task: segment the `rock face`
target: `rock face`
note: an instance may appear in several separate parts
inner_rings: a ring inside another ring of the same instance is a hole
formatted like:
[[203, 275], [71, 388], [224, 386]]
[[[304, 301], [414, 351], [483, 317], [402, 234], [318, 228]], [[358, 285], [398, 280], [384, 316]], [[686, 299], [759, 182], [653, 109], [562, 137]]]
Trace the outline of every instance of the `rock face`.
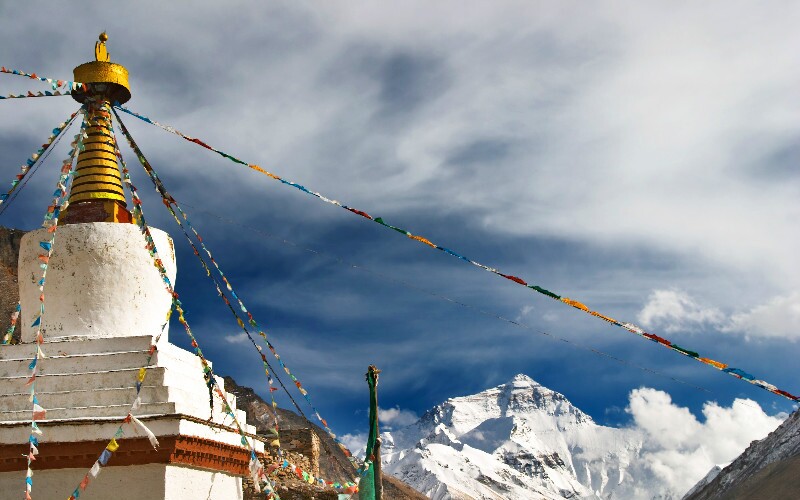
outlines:
[[471, 396], [452, 398], [426, 412], [415, 424], [391, 433], [384, 433], [383, 458], [384, 470], [434, 499], [581, 499], [585, 498], [620, 499], [677, 499], [680, 495], [666, 489], [649, 471], [636, 465], [642, 448], [643, 438], [637, 431], [605, 427], [597, 424], [564, 396], [541, 385], [525, 375], [518, 375], [507, 383]]
[[[279, 427], [282, 434], [282, 445], [312, 458], [317, 459], [320, 476], [333, 481], [346, 481], [353, 473], [353, 468], [346, 456], [324, 430], [304, 418], [289, 410], [277, 408]], [[236, 395], [238, 404], [247, 411], [247, 423], [256, 426], [257, 432], [262, 435], [268, 436], [274, 427], [273, 415], [271, 405], [258, 396], [251, 388], [239, 386], [232, 377], [224, 377], [226, 385]], [[311, 444], [311, 429], [318, 440], [319, 445], [315, 448]], [[300, 441], [298, 445], [293, 445], [292, 441]], [[307, 433], [297, 432], [307, 429]]]
[[[0, 335], [4, 335], [10, 323], [10, 315], [14, 310], [19, 299], [18, 277], [17, 275], [18, 259], [21, 239], [27, 232], [10, 228], [0, 227]], [[19, 328], [14, 333], [14, 342], [19, 341]]]
[[[353, 477], [354, 469], [347, 457], [323, 429], [301, 416], [289, 410], [278, 408], [277, 411], [282, 445], [285, 452], [291, 454], [293, 460], [308, 464], [308, 470], [318, 470], [320, 476], [332, 481], [345, 481]], [[250, 388], [237, 385], [233, 378], [225, 377], [225, 389], [237, 396], [237, 404], [247, 412], [247, 424], [255, 425], [259, 434], [268, 435], [274, 424], [271, 406], [261, 398]], [[329, 498], [335, 500], [338, 496], [331, 490], [317, 487], [302, 483], [289, 475], [279, 478], [279, 493], [282, 498], [289, 500], [313, 499], [322, 500]], [[395, 478], [383, 475], [383, 500], [423, 500], [427, 497]]]
[[687, 500], [736, 499], [779, 499], [800, 498], [800, 431], [800, 411], [795, 411], [790, 417], [764, 439], [754, 442], [735, 460], [717, 474], [715, 478], [704, 485], [700, 484], [694, 488], [683, 498]]

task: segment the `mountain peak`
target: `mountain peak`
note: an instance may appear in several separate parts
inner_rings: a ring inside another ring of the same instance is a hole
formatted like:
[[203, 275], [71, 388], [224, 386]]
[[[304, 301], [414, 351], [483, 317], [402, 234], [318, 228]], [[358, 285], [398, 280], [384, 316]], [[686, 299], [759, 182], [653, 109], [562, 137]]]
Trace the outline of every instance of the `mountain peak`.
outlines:
[[646, 477], [633, 477], [627, 466], [636, 456], [641, 446], [636, 436], [627, 431], [599, 426], [561, 394], [540, 384], [525, 374], [517, 374], [507, 382], [472, 395], [451, 398], [431, 409], [414, 425], [383, 435], [382, 458], [387, 472], [409, 481], [412, 486], [436, 499], [451, 498], [504, 498], [518, 500], [533, 498], [551, 499], [578, 498], [637, 498], [632, 492]]
[[521, 373], [514, 376], [506, 385], [510, 385], [521, 388], [528, 387], [541, 387], [541, 385], [533, 379], [527, 375]]

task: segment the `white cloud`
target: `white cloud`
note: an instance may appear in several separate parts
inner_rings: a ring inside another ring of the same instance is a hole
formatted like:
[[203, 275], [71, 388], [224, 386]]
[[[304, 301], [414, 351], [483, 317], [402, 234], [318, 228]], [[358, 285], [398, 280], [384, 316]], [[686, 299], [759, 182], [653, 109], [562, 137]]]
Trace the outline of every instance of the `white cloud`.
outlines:
[[525, 318], [533, 311], [535, 310], [535, 307], [530, 305], [524, 305], [520, 310], [520, 311], [515, 320], [518, 322], [522, 321]]
[[379, 417], [381, 428], [387, 430], [403, 427], [415, 423], [419, 417], [413, 411], [396, 407], [395, 408], [379, 409]]
[[765, 338], [783, 338], [795, 341], [800, 340], [800, 293], [796, 292], [783, 296], [777, 296], [744, 312], [739, 312], [727, 315], [715, 307], [703, 305], [691, 296], [679, 290], [653, 290], [637, 316], [638, 321], [645, 327], [671, 332], [691, 332], [706, 328], [712, 328], [719, 331], [740, 334], [749, 339], [760, 337]]
[[249, 340], [246, 334], [242, 332], [237, 334], [223, 336], [224, 340], [228, 343], [235, 344], [240, 344], [245, 343]]
[[689, 295], [678, 290], [654, 290], [649, 297], [647, 302], [638, 314], [637, 319], [644, 327], [662, 329], [667, 332], [686, 331], [695, 331], [703, 327], [720, 325], [724, 319], [722, 312], [715, 308], [703, 306], [698, 303]]
[[630, 392], [628, 411], [633, 417], [632, 428], [644, 434], [644, 443], [640, 463], [633, 465], [651, 473], [675, 492], [687, 491], [715, 465], [727, 464], [744, 451], [751, 441], [763, 438], [785, 419], [785, 413], [774, 416], [767, 415], [756, 402], [745, 399], [736, 399], [730, 407], [723, 407], [714, 402], [706, 402], [702, 411], [705, 419], [702, 423], [686, 408], [675, 405], [667, 393], [649, 388], [640, 388]]
[[[419, 417], [412, 411], [407, 409], [403, 409], [399, 407], [389, 408], [379, 408], [379, 424], [382, 431], [388, 431], [412, 424], [417, 421]], [[349, 433], [340, 436], [341, 441], [347, 446], [350, 451], [357, 455], [359, 454], [363, 455], [368, 437], [367, 433]]]
[[349, 433], [338, 436], [340, 440], [355, 457], [364, 458], [365, 453], [367, 438], [368, 437], [366, 433], [356, 433], [354, 434]]
[[779, 337], [794, 340], [800, 340], [800, 293], [795, 292], [785, 296], [775, 297], [766, 303], [755, 307], [748, 311], [732, 315], [729, 322], [722, 330], [741, 333], [748, 337]]
[[[389, 431], [412, 424], [417, 421], [419, 417], [411, 410], [395, 407], [393, 408], [379, 408], [379, 424], [382, 432]], [[355, 455], [363, 459], [368, 433], [349, 433], [340, 436], [340, 441]]]

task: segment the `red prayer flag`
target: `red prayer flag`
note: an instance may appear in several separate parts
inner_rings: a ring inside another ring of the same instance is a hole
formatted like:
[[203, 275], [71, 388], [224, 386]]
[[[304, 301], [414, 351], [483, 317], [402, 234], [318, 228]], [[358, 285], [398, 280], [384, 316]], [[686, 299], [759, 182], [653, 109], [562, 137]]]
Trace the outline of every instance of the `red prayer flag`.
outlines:
[[501, 273], [501, 276], [505, 277], [505, 278], [523, 285], [527, 287], [527, 283], [523, 280], [522, 279], [515, 276], [510, 275], [506, 275]]

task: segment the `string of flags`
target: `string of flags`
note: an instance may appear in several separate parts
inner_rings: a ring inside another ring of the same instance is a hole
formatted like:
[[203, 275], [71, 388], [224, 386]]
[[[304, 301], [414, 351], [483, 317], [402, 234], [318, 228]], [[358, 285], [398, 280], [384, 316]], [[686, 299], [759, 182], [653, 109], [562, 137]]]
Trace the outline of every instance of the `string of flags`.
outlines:
[[[273, 381], [270, 366], [265, 356], [261, 352], [261, 348], [255, 341], [241, 319], [220, 287], [219, 283], [213, 275], [205, 260], [178, 218], [169, 201], [170, 197], [157, 175], [145, 159], [142, 164], [163, 200], [166, 207], [177, 223], [206, 273], [213, 281], [217, 292], [236, 318], [239, 325], [259, 352], [269, 386], [268, 386], [271, 403], [275, 438], [270, 444], [277, 449], [278, 456], [282, 457], [283, 453], [280, 444], [280, 429], [276, 410], [278, 406], [274, 393], [278, 390]], [[144, 158], [141, 152], [131, 138], [129, 142], [139, 158]], [[122, 169], [125, 182], [130, 184], [130, 175], [126, 167]]]
[[[141, 201], [135, 193], [135, 187], [131, 184], [127, 169], [123, 168], [134, 199], [134, 215], [148, 243], [150, 252], [154, 259], [154, 263], [159, 270], [167, 288], [173, 297], [173, 305], [179, 312], [179, 319], [189, 335], [196, 353], [204, 366], [204, 371], [211, 381], [223, 402], [227, 416], [231, 416], [241, 435], [243, 445], [249, 445], [251, 453], [251, 471], [258, 489], [258, 479], [266, 480], [268, 498], [279, 498], [274, 491], [270, 491], [272, 486], [255, 455], [252, 445], [248, 443], [241, 427], [225, 398], [224, 394], [216, 385], [210, 367], [201, 352], [187, 322], [184, 318], [180, 303], [168, 279], [141, 211]], [[66, 205], [60, 202], [66, 194], [68, 181], [74, 173], [72, 166], [76, 152], [83, 149], [83, 140], [85, 136], [85, 121], [81, 128], [80, 137], [76, 136], [69, 164], [69, 172], [65, 175], [63, 168], [58, 191], [59, 195], [49, 209], [44, 224], [53, 235], [49, 241], [39, 243], [48, 253], [39, 257], [42, 262], [43, 276], [39, 283], [42, 293], [46, 275], [47, 263], [52, 253], [59, 214]], [[139, 420], [129, 412], [117, 430], [114, 436], [68, 499], [72, 500], [77, 499], [88, 486], [91, 477], [95, 478], [121, 445], [116, 441], [124, 435], [123, 425], [133, 423], [147, 434], [153, 446], [157, 447], [158, 443], [154, 434]], [[272, 466], [270, 472], [282, 468], [288, 468], [294, 471], [298, 477], [312, 484], [327, 485], [351, 494], [358, 491], [358, 481], [369, 469], [371, 465], [370, 461], [366, 461], [359, 470], [359, 476], [355, 478], [355, 482], [332, 482], [316, 477], [285, 459], [279, 464]], [[31, 399], [34, 404], [34, 412], [30, 442], [32, 449], [29, 455], [29, 465], [26, 477], [26, 498], [30, 499], [33, 473], [30, 464], [38, 452], [38, 440], [33, 434], [42, 435], [35, 421], [44, 418], [46, 412], [38, 403], [35, 394], [35, 390], [32, 386]], [[341, 444], [313, 405], [306, 390], [281, 359], [274, 347], [269, 341], [263, 331], [259, 331], [273, 354], [279, 361], [283, 369], [292, 379], [330, 435], [349, 456], [349, 451]], [[224, 281], [229, 291], [237, 300], [242, 311], [248, 314], [250, 325], [258, 328], [253, 318], [235, 292], [209, 251], [181, 208], [176, 204], [177, 208], [209, 257]], [[23, 166], [22, 174], [13, 182], [11, 190], [6, 195], [0, 195], [0, 203], [6, 200], [44, 151], [50, 145], [60, 132], [70, 124], [77, 113], [71, 116], [69, 123], [62, 123], [54, 132], [50, 139], [32, 158], [32, 162]], [[0, 72], [23, 76], [51, 83], [54, 90], [62, 86], [69, 87], [75, 90], [87, 90], [86, 85], [76, 82], [49, 79], [17, 70], [9, 70], [2, 66]], [[40, 314], [31, 326], [37, 326], [37, 356], [31, 364], [32, 375], [29, 384], [35, 384], [35, 370], [38, 359], [44, 357], [41, 347], [43, 340], [41, 333], [41, 323], [44, 312], [44, 293], [40, 297], [41, 307]], [[0, 99], [70, 95], [70, 90], [63, 91], [30, 93], [26, 95], [18, 95], [0, 96]], [[137, 390], [136, 397], [131, 410], [138, 408], [141, 403], [140, 391], [147, 370], [142, 366], [137, 376]], [[156, 339], [152, 343], [147, 360], [148, 366], [155, 349]], [[232, 312], [236, 313], [220, 288], [216, 285], [219, 294], [231, 308]], [[15, 323], [20, 310], [18, 305], [12, 317], [12, 327]], [[174, 211], [170, 210], [173, 216], [181, 224]], [[238, 322], [243, 326], [242, 320], [236, 315]], [[272, 386], [271, 377], [267, 369], [267, 375]], [[204, 262], [207, 273], [210, 275], [210, 270]], [[270, 386], [270, 393], [274, 392], [275, 388]], [[118, 150], [116, 155], [122, 160]], [[277, 407], [273, 397], [273, 407]], [[262, 353], [262, 360], [267, 362]], [[199, 255], [197, 249], [192, 245], [195, 251]]]
[[[350, 453], [338, 439], [319, 412], [313, 404], [307, 391], [302, 384], [286, 365], [269, 339], [254, 317], [248, 310], [241, 299], [205, 244], [202, 238], [191, 223], [186, 213], [168, 192], [155, 171], [143, 155], [133, 139], [120, 119], [119, 115], [115, 113], [122, 131], [154, 185], [155, 189], [162, 197], [164, 204], [186, 236], [195, 253], [199, 258], [208, 276], [213, 278], [207, 265], [184, 228], [182, 223], [175, 210], [179, 212], [187, 227], [189, 227], [231, 295], [236, 301], [240, 309], [248, 318], [248, 324], [257, 330], [284, 371], [288, 374], [299, 391], [306, 400], [330, 437], [338, 444], [348, 457]], [[242, 319], [238, 315], [217, 284], [217, 291], [233, 313], [239, 325], [254, 344], [261, 357], [270, 380], [270, 394], [274, 391], [265, 356], [260, 346], [254, 342]]]
[[[217, 293], [225, 302], [236, 318], [238, 323], [259, 351], [266, 376], [268, 380], [274, 424], [274, 431], [276, 439], [272, 441], [271, 445], [277, 448], [278, 454], [282, 457], [282, 450], [280, 446], [280, 439], [279, 424], [276, 410], [277, 404], [274, 398], [274, 392], [278, 390], [274, 385], [270, 366], [258, 345], [253, 338], [221, 289], [217, 280], [213, 277], [210, 269], [172, 207], [173, 202], [178, 210], [181, 210], [169, 194], [160, 179], [122, 123], [118, 120], [125, 136], [152, 182], [156, 190], [161, 196], [165, 206], [178, 224], [195, 254], [198, 258], [207, 275], [214, 281]], [[132, 186], [127, 167], [123, 167], [125, 182]], [[194, 233], [209, 256], [214, 262], [196, 230]], [[121, 154], [116, 155], [121, 159]], [[190, 225], [187, 218], [187, 225]]]
[[35, 73], [29, 73], [19, 70], [11, 69], [4, 67], [0, 67], [0, 73], [12, 74], [38, 80], [50, 84], [54, 91], [60, 88], [68, 89], [73, 91], [80, 90], [87, 91], [87, 85], [83, 83], [66, 80], [62, 80], [39, 76]]
[[41, 436], [42, 432], [36, 422], [45, 419], [46, 411], [40, 404], [35, 391], [39, 360], [45, 357], [41, 347], [44, 340], [42, 333], [42, 319], [45, 313], [45, 298], [44, 289], [49, 262], [54, 247], [59, 214], [71, 180], [74, 174], [75, 159], [79, 150], [84, 150], [83, 141], [86, 137], [86, 120], [84, 115], [81, 126], [72, 143], [68, 158], [63, 163], [56, 189], [53, 193], [53, 200], [45, 215], [42, 226], [50, 235], [49, 239], [38, 243], [42, 251], [39, 256], [42, 273], [38, 285], [40, 293], [39, 299], [40, 305], [38, 314], [32, 323], [30, 328], [35, 328], [35, 342], [36, 348], [33, 359], [29, 365], [30, 376], [26, 383], [30, 388], [30, 401], [32, 405], [31, 430], [29, 437], [29, 450], [27, 458], [26, 488], [25, 495], [26, 500], [31, 500], [31, 494], [33, 483], [33, 474], [32, 463], [38, 453], [39, 442], [37, 436]]
[[[301, 394], [310, 406], [317, 418], [322, 424], [326, 432], [340, 447], [347, 456], [352, 455], [338, 439], [314, 405], [307, 391], [281, 358], [263, 330], [259, 326], [252, 315], [246, 308], [234, 291], [231, 285], [203, 243], [201, 238], [190, 224], [185, 214], [172, 197], [167, 195], [164, 199], [164, 204], [169, 207], [173, 203], [186, 220], [188, 226], [192, 229], [201, 245], [222, 278], [231, 294], [237, 301], [241, 309], [249, 317], [249, 324], [258, 330], [259, 335], [263, 338], [272, 354], [278, 361], [281, 367], [290, 377]], [[114, 106], [116, 108], [185, 138], [236, 162], [246, 165], [248, 164], [211, 147], [201, 141], [184, 135], [171, 127], [164, 126], [145, 117], [120, 106]], [[132, 148], [137, 151], [135, 146], [119, 116], [115, 111], [117, 119]], [[147, 162], [143, 156], [137, 152], [143, 165]], [[145, 169], [149, 175], [153, 168], [148, 165]], [[259, 353], [263, 360], [264, 354], [258, 346]], [[180, 220], [173, 214], [180, 226]], [[241, 319], [236, 318], [241, 324]], [[245, 328], [245, 333], [249, 334]], [[227, 301], [224, 295], [223, 299]]]
[[69, 496], [67, 500], [77, 500], [86, 489], [91, 481], [96, 478], [111, 459], [113, 455], [121, 446], [117, 440], [124, 437], [124, 425], [130, 425], [142, 431], [147, 437], [154, 449], [157, 449], [159, 444], [157, 439], [153, 432], [140, 420], [129, 412], [122, 423], [115, 432], [114, 436], [108, 443], [90, 469], [84, 476], [78, 485]]
[[48, 148], [50, 148], [54, 142], [61, 134], [73, 121], [79, 112], [74, 112], [67, 121], [63, 122], [53, 129], [51, 134], [36, 152], [31, 155], [20, 168], [20, 173], [16, 175], [14, 180], [12, 180], [10, 189], [6, 193], [0, 194], [0, 204], [4, 203], [8, 198], [17, 188], [20, 183], [30, 171], [32, 167], [36, 164]]
[[0, 95], [0, 100], [7, 99], [30, 98], [36, 97], [57, 96], [62, 96], [71, 95], [71, 91], [67, 90], [63, 92], [57, 90], [52, 92], [50, 91], [41, 92], [41, 91], [34, 93], [31, 90], [24, 94], [11, 94], [4, 96]]
[[[382, 219], [343, 204], [212, 147], [202, 141], [119, 106], [114, 107], [210, 150], [236, 163], [243, 165], [322, 200], [389, 228], [419, 242], [577, 309], [747, 382], [794, 401], [800, 401], [800, 397], [791, 394], [743, 370], [709, 358], [701, 357], [699, 353], [648, 332], [634, 324], [619, 321], [591, 309], [584, 304], [536, 285], [529, 284], [521, 278], [503, 273], [434, 243], [426, 238], [388, 224]], [[310, 483], [326, 484], [349, 493], [358, 491], [359, 476], [355, 482], [336, 483], [317, 478], [284, 459], [264, 470], [233, 411], [230, 407], [184, 316], [182, 305], [168, 277], [143, 214], [139, 197], [123, 162], [123, 173], [132, 195], [134, 217], [167, 290], [172, 295], [172, 306], [166, 318], [175, 310], [203, 367], [204, 372], [223, 404], [226, 415], [232, 417], [244, 445], [251, 451], [250, 469], [258, 490], [260, 481], [265, 481], [267, 498], [277, 498], [267, 477], [278, 468], [290, 469], [300, 478]], [[40, 311], [30, 328], [36, 328], [36, 353], [29, 366], [32, 410], [30, 445], [26, 478], [26, 498], [30, 499], [33, 471], [31, 465], [38, 453], [38, 437], [42, 434], [36, 423], [45, 418], [46, 412], [36, 397], [35, 386], [38, 362], [46, 357], [42, 350], [43, 337], [41, 326], [45, 311], [44, 288], [49, 260], [53, 251], [59, 215], [66, 206], [65, 198], [74, 170], [74, 161], [78, 151], [83, 150], [83, 141], [86, 136], [85, 109], [80, 109], [84, 117], [80, 130], [71, 144], [70, 157], [63, 165], [57, 186], [43, 224], [50, 234], [49, 240], [40, 242], [41, 250]], [[247, 315], [250, 326], [256, 328], [283, 369], [291, 378], [331, 437], [337, 439], [312, 403], [306, 390], [283, 362], [267, 337], [239, 297], [182, 209], [169, 194], [120, 121], [123, 131], [173, 217], [178, 222], [207, 273], [214, 280], [217, 290], [261, 355], [269, 382], [271, 395], [275, 390], [266, 357], [259, 346], [254, 342], [244, 322], [232, 305], [181, 222], [181, 217], [192, 232], [242, 312]], [[91, 477], [95, 477], [119, 448], [117, 440], [124, 436], [123, 425], [134, 425], [148, 435], [154, 447], [158, 445], [155, 435], [139, 420], [129, 412], [115, 434], [69, 499], [76, 500], [88, 485]], [[4, 96], [0, 99], [69, 95], [72, 91], [87, 90], [86, 84], [52, 79], [2, 67], [0, 72], [36, 79], [51, 84], [54, 91]], [[0, 194], [0, 205], [6, 200], [42, 154], [72, 122], [77, 113], [55, 130], [49, 141], [30, 158], [6, 195]], [[146, 374], [146, 367], [142, 367], [137, 375], [137, 391], [132, 410], [142, 403], [139, 394]], [[11, 335], [20, 313], [19, 304], [12, 316]], [[147, 360], [148, 366], [155, 351], [156, 337], [151, 346]], [[360, 472], [365, 473], [371, 465], [368, 460]], [[111, 122], [111, 113], [106, 110], [105, 117]], [[7, 330], [3, 343], [11, 336]], [[122, 162], [121, 155], [117, 149], [116, 154]]]
[[131, 195], [133, 207], [132, 215], [145, 239], [145, 246], [153, 259], [154, 265], [158, 270], [165, 287], [172, 298], [172, 306], [178, 314], [178, 319], [190, 340], [195, 354], [200, 359], [204, 375], [211, 389], [215, 391], [222, 403], [224, 413], [231, 418], [240, 436], [240, 443], [250, 450], [249, 468], [257, 492], [261, 491], [260, 481], [264, 481], [264, 489], [268, 498], [275, 497], [274, 487], [268, 479], [253, 447], [233, 410], [228, 403], [225, 395], [217, 383], [212, 368], [203, 353], [185, 317], [185, 312], [169, 278], [143, 213], [141, 200], [135, 187], [130, 181], [129, 173], [118, 149], [117, 153], [127, 177], [126, 184]]
[[[221, 216], [216, 213], [198, 209], [200, 212], [226, 223], [249, 229], [260, 235], [297, 250], [306, 252], [315, 257], [325, 257], [346, 268], [361, 271], [373, 277], [443, 301], [472, 311], [479, 314], [489, 317], [567, 344], [577, 349], [584, 350], [626, 366], [661, 377], [667, 378], [673, 381], [710, 394], [710, 390], [645, 366], [618, 357], [604, 351], [599, 350], [579, 342], [575, 342], [506, 317], [500, 314], [473, 304], [464, 302], [398, 278], [377, 271], [335, 255], [288, 239], [283, 236], [278, 236], [260, 228], [239, 223], [230, 218]], [[196, 208], [191, 205], [183, 204], [191, 208]]]
[[[351, 494], [358, 492], [358, 485], [363, 474], [356, 477], [355, 481], [341, 482], [334, 482], [325, 480], [305, 471], [301, 468], [284, 459], [275, 464], [270, 465], [267, 469], [267, 474], [270, 475], [279, 469], [287, 469], [294, 473], [298, 478], [309, 484], [317, 484], [321, 486], [327, 486], [341, 491], [342, 493]], [[371, 460], [365, 463], [365, 470], [371, 466]]]
[[343, 204], [336, 200], [330, 199], [297, 183], [284, 179], [277, 175], [267, 171], [255, 164], [251, 164], [215, 148], [200, 140], [187, 135], [170, 126], [163, 125], [143, 115], [134, 112], [116, 104], [115, 108], [122, 111], [216, 153], [238, 164], [244, 165], [286, 185], [291, 186], [323, 201], [341, 208], [400, 233], [411, 239], [494, 274], [584, 312], [636, 335], [709, 366], [775, 394], [793, 401], [800, 401], [800, 398], [741, 369], [731, 367], [727, 364], [702, 356], [697, 352], [678, 345], [662, 337], [647, 332], [642, 328], [632, 323], [619, 321], [592, 309], [580, 302], [560, 295], [538, 285], [530, 284], [522, 278], [501, 272], [497, 269], [482, 264], [445, 247], [440, 246], [428, 239], [387, 223], [380, 217], [374, 217], [365, 212]]
[[[179, 211], [185, 220], [186, 225], [191, 228], [201, 246], [226, 284], [229, 291], [238, 301], [243, 312], [247, 313], [251, 324], [258, 328], [256, 321], [246, 309], [231, 285], [203, 242], [202, 238], [191, 225], [187, 215], [169, 194], [156, 172], [147, 160], [121, 120], [117, 117], [121, 131], [153, 183], [156, 190], [161, 196], [164, 204], [175, 219], [187, 239], [195, 254], [199, 259], [207, 275], [213, 279], [218, 293], [223, 299], [236, 318], [239, 325], [245, 332], [259, 352], [268, 379], [274, 418], [274, 427], [277, 438], [269, 443], [278, 450], [279, 457], [282, 457], [279, 436], [279, 430], [276, 411], [277, 406], [273, 394], [277, 389], [273, 383], [267, 360], [261, 349], [250, 334], [244, 323], [220, 288], [210, 269], [184, 227], [172, 205]], [[338, 483], [330, 482], [306, 472], [284, 459], [278, 459], [288, 467], [298, 473], [301, 478], [308, 482], [321, 484], [343, 489], [356, 488], [357, 482]], [[123, 165], [124, 178], [131, 191], [134, 207], [141, 207], [141, 202], [135, 187], [130, 181], [130, 176], [124, 162], [118, 154]], [[327, 432], [332, 433], [323, 419]], [[340, 443], [342, 450], [349, 454], [345, 447]], [[315, 408], [316, 415], [321, 418]]]
[[117, 429], [109, 442], [92, 466], [72, 492], [68, 500], [77, 500], [86, 489], [92, 479], [96, 478], [112, 457], [113, 453], [119, 449], [120, 445], [117, 440], [124, 437], [124, 425], [131, 425], [143, 432], [155, 450], [159, 445], [156, 435], [140, 420], [131, 414], [141, 406], [141, 391], [147, 372], [147, 367], [151, 365], [152, 358], [157, 349], [156, 345], [165, 328], [172, 310], [170, 310], [161, 331], [152, 339], [145, 364], [138, 370], [135, 384], [136, 388], [135, 397], [127, 415]]
[[[86, 489], [92, 479], [96, 478], [101, 471], [108, 463], [112, 456], [120, 447], [118, 440], [124, 437], [124, 425], [131, 425], [138, 429], [146, 435], [153, 449], [158, 449], [159, 444], [155, 434], [140, 420], [133, 415], [134, 411], [141, 407], [141, 391], [148, 372], [147, 367], [151, 365], [152, 359], [157, 349], [157, 344], [170, 319], [172, 312], [172, 307], [166, 315], [161, 331], [152, 338], [145, 364], [137, 371], [135, 386], [135, 396], [127, 415], [119, 426], [111, 439], [92, 466], [72, 492], [68, 500], [77, 500]], [[107, 111], [95, 114], [98, 120], [107, 120], [110, 124], [110, 115]], [[123, 169], [124, 173], [124, 182], [130, 185], [130, 178], [127, 173], [127, 169]], [[121, 161], [121, 155], [115, 144], [115, 154]]]

